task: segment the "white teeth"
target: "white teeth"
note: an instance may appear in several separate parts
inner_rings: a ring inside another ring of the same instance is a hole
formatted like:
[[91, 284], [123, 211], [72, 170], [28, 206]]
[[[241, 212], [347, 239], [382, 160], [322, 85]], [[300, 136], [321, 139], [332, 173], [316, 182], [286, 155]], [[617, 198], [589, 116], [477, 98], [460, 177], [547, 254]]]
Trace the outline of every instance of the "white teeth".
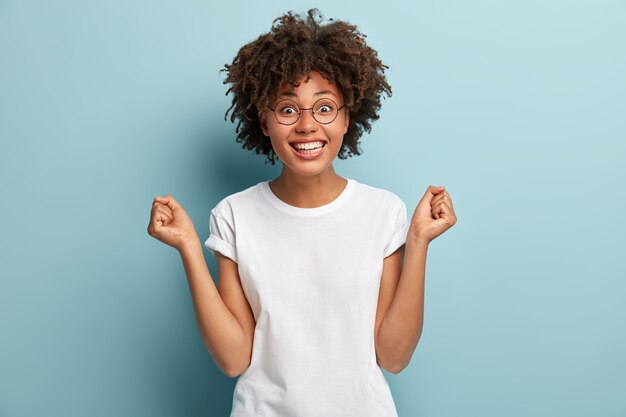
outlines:
[[300, 150], [307, 150], [320, 148], [324, 146], [324, 142], [320, 141], [315, 141], [317, 142], [301, 143], [293, 144], [293, 147]]

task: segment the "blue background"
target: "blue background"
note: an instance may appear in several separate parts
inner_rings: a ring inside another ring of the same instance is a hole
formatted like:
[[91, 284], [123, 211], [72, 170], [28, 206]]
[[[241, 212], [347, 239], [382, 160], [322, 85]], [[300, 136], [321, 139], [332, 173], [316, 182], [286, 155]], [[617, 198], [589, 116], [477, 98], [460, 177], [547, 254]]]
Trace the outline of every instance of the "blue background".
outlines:
[[[431, 244], [427, 258], [424, 332], [409, 366], [398, 375], [387, 374], [400, 416], [626, 416], [626, 365], [626, 195], [626, 3], [622, 1], [461, 1], [364, 3], [360, 1], [276, 2], [70, 1], [0, 1], [0, 274], [0, 416], [228, 416], [235, 381], [220, 373], [201, 341], [179, 253], [146, 234], [153, 196], [170, 193], [187, 209], [202, 240], [208, 238], [208, 211], [224, 196], [278, 175], [279, 169], [235, 143], [234, 125], [223, 120], [230, 102], [220, 71], [242, 45], [269, 30], [273, 19], [290, 9], [300, 13], [316, 5], [325, 16], [355, 22], [387, 65], [394, 96], [384, 101], [381, 118], [362, 142], [363, 155], [335, 163], [339, 174], [395, 192], [406, 202], [410, 214], [429, 185], [445, 185], [452, 197], [459, 223]], [[211, 271], [215, 275], [215, 259], [205, 250]]]

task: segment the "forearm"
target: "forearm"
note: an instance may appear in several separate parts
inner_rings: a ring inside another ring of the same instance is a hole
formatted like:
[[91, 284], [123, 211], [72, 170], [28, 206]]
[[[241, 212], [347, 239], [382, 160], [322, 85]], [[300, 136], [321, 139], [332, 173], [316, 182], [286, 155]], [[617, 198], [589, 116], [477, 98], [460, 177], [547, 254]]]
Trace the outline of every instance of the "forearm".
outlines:
[[232, 377], [239, 374], [241, 369], [246, 368], [250, 358], [249, 344], [242, 327], [223, 301], [214, 283], [207, 266], [199, 239], [195, 239], [179, 250], [187, 277], [195, 312], [197, 323], [204, 343], [217, 365], [226, 374]]
[[420, 338], [423, 326], [425, 266], [426, 262], [428, 243], [413, 237], [410, 233], [407, 238], [403, 265], [401, 274], [393, 300], [388, 309], [379, 328], [377, 338], [377, 354], [380, 358], [381, 363], [389, 364], [391, 371], [395, 373], [399, 372], [407, 366]]

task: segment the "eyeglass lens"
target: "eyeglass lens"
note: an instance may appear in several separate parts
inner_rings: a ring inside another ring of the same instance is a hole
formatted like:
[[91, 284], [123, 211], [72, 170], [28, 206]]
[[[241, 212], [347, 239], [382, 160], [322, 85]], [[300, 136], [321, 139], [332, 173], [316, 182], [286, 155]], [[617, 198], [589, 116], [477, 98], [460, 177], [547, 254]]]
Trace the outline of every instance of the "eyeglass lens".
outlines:
[[314, 119], [321, 124], [327, 124], [332, 122], [336, 118], [338, 111], [338, 105], [331, 99], [323, 98], [316, 101], [311, 109], [301, 109], [295, 101], [287, 99], [282, 100], [276, 104], [274, 112], [279, 123], [290, 125], [297, 122], [303, 110], [311, 110]]

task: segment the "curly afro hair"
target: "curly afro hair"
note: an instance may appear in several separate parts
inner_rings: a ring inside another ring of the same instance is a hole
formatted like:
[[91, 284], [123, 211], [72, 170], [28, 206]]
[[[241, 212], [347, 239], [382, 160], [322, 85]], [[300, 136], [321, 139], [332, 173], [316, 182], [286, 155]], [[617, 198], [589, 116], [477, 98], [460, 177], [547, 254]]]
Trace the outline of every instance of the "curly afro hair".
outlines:
[[274, 166], [276, 156], [270, 142], [262, 132], [259, 116], [282, 85], [291, 90], [299, 85], [297, 81], [306, 75], [307, 82], [312, 70], [317, 71], [331, 83], [336, 83], [343, 94], [346, 107], [350, 114], [349, 126], [338, 155], [342, 159], [361, 154], [359, 139], [364, 131], [371, 132], [371, 122], [378, 119], [382, 93], [391, 96], [391, 90], [384, 73], [387, 68], [377, 56], [377, 52], [366, 44], [365, 35], [359, 32], [356, 26], [343, 21], [330, 19], [328, 23], [321, 25], [323, 18], [318, 9], [309, 9], [306, 19], [290, 11], [273, 21], [271, 31], [260, 36], [240, 49], [231, 64], [226, 64], [222, 70], [228, 74], [223, 84], [231, 84], [226, 94], [233, 93], [232, 104], [225, 114], [225, 121], [231, 111], [231, 122], [239, 119], [236, 130], [238, 143], [242, 143], [242, 147], [266, 155], [269, 162]]

